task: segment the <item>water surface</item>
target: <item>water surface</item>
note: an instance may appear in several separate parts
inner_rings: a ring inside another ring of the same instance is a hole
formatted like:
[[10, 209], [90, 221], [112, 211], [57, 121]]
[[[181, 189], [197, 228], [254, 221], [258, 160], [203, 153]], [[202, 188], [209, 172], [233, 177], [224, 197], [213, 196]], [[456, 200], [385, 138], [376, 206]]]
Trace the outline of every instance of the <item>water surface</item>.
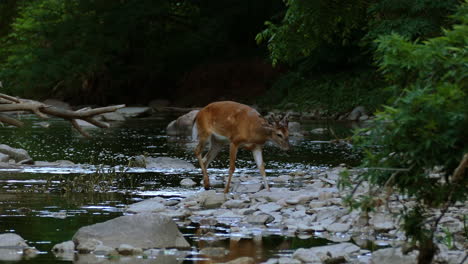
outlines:
[[[21, 235], [28, 243], [42, 252], [36, 258], [20, 261], [27, 263], [62, 263], [63, 260], [56, 258], [50, 251], [53, 245], [69, 240], [80, 227], [108, 220], [121, 215], [126, 205], [154, 196], [170, 197], [177, 199], [202, 190], [200, 185], [190, 188], [183, 188], [178, 183], [184, 178], [190, 178], [197, 182], [201, 181], [201, 170], [164, 170], [133, 168], [127, 166], [132, 157], [139, 155], [158, 157], [173, 157], [188, 161], [199, 167], [192, 151], [196, 144], [185, 138], [171, 138], [165, 135], [165, 127], [176, 115], [163, 115], [140, 119], [133, 119], [123, 123], [115, 124], [110, 129], [88, 129], [93, 138], [84, 138], [71, 128], [68, 122], [57, 119], [48, 120], [50, 127], [44, 128], [42, 121], [31, 115], [23, 115], [22, 120], [26, 122], [25, 128], [3, 127], [0, 131], [0, 143], [27, 150], [35, 161], [69, 160], [85, 166], [43, 167], [26, 166], [19, 169], [0, 169], [0, 233], [11, 232]], [[291, 138], [292, 150], [284, 152], [270, 145], [265, 146], [264, 157], [269, 179], [292, 172], [322, 169], [341, 164], [356, 165], [360, 156], [346, 145], [326, 143], [332, 137], [328, 135], [311, 135], [306, 137]], [[195, 260], [202, 257], [196, 254], [197, 249], [206, 246], [224, 247], [230, 249], [228, 257], [220, 261], [247, 255], [255, 257], [258, 262], [273, 256], [288, 256], [298, 247], [322, 245], [329, 242], [320, 238], [311, 236], [301, 237], [289, 237], [282, 234], [280, 230], [271, 230], [271, 235], [249, 239], [235, 239], [222, 226], [214, 230], [215, 238], [211, 241], [204, 241], [199, 233], [199, 228], [195, 225], [181, 230], [193, 245], [194, 251], [180, 258]], [[244, 175], [259, 176], [253, 159], [249, 151], [239, 151], [235, 176]], [[226, 148], [213, 162], [209, 170], [210, 174], [223, 175], [227, 174], [228, 160], [228, 152]], [[331, 125], [338, 137], [345, 137], [351, 133], [348, 124], [336, 123]], [[305, 130], [326, 126], [326, 123], [303, 123]], [[91, 185], [88, 181], [96, 181]]]

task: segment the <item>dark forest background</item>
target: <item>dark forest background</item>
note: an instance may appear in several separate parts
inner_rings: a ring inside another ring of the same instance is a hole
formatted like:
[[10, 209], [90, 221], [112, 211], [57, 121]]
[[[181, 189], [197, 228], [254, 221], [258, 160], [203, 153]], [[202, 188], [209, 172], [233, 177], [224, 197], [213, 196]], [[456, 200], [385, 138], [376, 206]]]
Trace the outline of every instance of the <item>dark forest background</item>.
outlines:
[[456, 0], [429, 0], [405, 1], [401, 0], [305, 1], [260, 0], [254, 1], [226, 0], [185, 0], [179, 1], [157, 0], [73, 0], [69, 1], [51, 0], [2, 0], [0, 4], [0, 74], [4, 92], [20, 96], [42, 99], [53, 97], [75, 104], [111, 104], [116, 103], [145, 104], [154, 99], [168, 99], [175, 106], [202, 106], [211, 101], [226, 99], [269, 105], [294, 107], [304, 110], [322, 108], [335, 112], [347, 111], [360, 104], [373, 111], [390, 95], [383, 89], [386, 85], [374, 62], [375, 40], [381, 35], [398, 33], [410, 40], [421, 40], [440, 35], [443, 27], [449, 26], [454, 22], [448, 16], [454, 13], [461, 2]]

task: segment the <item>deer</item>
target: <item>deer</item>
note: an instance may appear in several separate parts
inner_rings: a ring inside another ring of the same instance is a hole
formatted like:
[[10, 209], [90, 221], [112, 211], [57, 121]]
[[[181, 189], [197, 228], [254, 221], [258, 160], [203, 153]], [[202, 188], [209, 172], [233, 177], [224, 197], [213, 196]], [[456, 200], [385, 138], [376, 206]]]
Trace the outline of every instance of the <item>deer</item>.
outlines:
[[[267, 141], [271, 141], [280, 148], [285, 151], [290, 149], [288, 125], [288, 114], [282, 118], [274, 117], [268, 120], [261, 116], [258, 111], [247, 105], [231, 101], [218, 101], [210, 104], [201, 109], [195, 117], [192, 132], [193, 139], [198, 139], [198, 143], [194, 151], [197, 158], [203, 174], [203, 185], [206, 190], [210, 189], [210, 184], [207, 169], [209, 165], [225, 145], [229, 143], [229, 151], [230, 157], [228, 178], [225, 186], [224, 193], [228, 193], [230, 188], [231, 179], [235, 169], [235, 162], [239, 148], [246, 149], [252, 151], [253, 157], [263, 179], [266, 191], [270, 191], [266, 176], [262, 153], [263, 146]], [[207, 153], [202, 157], [202, 153], [206, 147], [209, 146]]]

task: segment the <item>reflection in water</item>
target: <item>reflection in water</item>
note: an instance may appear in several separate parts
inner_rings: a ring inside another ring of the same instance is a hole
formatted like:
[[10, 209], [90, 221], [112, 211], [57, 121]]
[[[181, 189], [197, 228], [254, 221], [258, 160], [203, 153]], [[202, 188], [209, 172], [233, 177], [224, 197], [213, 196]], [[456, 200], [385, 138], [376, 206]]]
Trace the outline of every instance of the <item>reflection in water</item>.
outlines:
[[[39, 120], [26, 114], [23, 121], [30, 125], [22, 129], [7, 127], [0, 128], [0, 142], [27, 150], [34, 160], [69, 160], [78, 165], [36, 167], [32, 166], [0, 169], [0, 233], [17, 233], [27, 240], [29, 244], [39, 249], [42, 253], [26, 263], [50, 263], [73, 260], [77, 263], [174, 263], [187, 262], [207, 263], [224, 262], [243, 256], [251, 256], [259, 263], [271, 257], [290, 256], [295, 248], [323, 245], [329, 241], [309, 235], [304, 239], [286, 236], [279, 230], [271, 229], [269, 236], [255, 235], [248, 237], [240, 236], [225, 226], [198, 226], [181, 230], [190, 241], [195, 250], [187, 252], [162, 250], [156, 250], [145, 259], [139, 257], [104, 260], [102, 256], [87, 255], [54, 257], [50, 252], [53, 245], [69, 240], [80, 227], [108, 220], [121, 215], [126, 205], [136, 202], [151, 196], [180, 199], [201, 190], [201, 184], [191, 188], [181, 187], [179, 183], [183, 178], [190, 178], [199, 184], [201, 180], [201, 170], [164, 170], [127, 167], [129, 159], [138, 155], [175, 157], [197, 164], [193, 153], [194, 143], [185, 139], [165, 137], [165, 126], [173, 116], [131, 120], [106, 130], [91, 130], [92, 139], [84, 139], [73, 130], [67, 121], [52, 119], [50, 129], [35, 125]], [[292, 139], [293, 148], [288, 152], [283, 152], [269, 145], [265, 146], [265, 161], [267, 165], [267, 176], [271, 179], [297, 171], [306, 171], [341, 164], [355, 165], [360, 157], [347, 146], [328, 143], [329, 137], [323, 135]], [[260, 177], [249, 151], [239, 151], [234, 179], [244, 176]], [[211, 175], [227, 176], [228, 152], [224, 150], [212, 164]], [[339, 135], [349, 135], [349, 129], [337, 124], [334, 130]], [[305, 124], [305, 129], [319, 128], [322, 124]], [[271, 182], [274, 187], [278, 182]]]

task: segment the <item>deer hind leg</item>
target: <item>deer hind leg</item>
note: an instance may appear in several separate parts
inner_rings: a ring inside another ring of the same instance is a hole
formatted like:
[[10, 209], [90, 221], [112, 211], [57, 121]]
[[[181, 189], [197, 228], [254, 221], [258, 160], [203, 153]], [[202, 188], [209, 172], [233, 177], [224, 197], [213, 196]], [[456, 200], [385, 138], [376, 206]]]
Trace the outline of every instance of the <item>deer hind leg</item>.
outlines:
[[204, 188], [207, 190], [211, 187], [210, 186], [209, 178], [207, 173], [207, 169], [204, 162], [202, 157], [202, 153], [206, 145], [207, 141], [207, 137], [201, 137], [200, 135], [199, 140], [199, 142], [196, 148], [195, 149], [195, 154], [199, 162], [201, 169], [202, 169], [203, 177]]
[[263, 179], [266, 190], [270, 191], [270, 189], [266, 178], [265, 167], [263, 160], [262, 153], [262, 149], [259, 147], [256, 148], [252, 150], [253, 156], [258, 168], [259, 169]]
[[211, 141], [210, 148], [206, 155], [203, 157], [204, 167], [207, 169], [210, 163], [211, 163], [221, 150], [223, 146], [223, 143], [219, 141], [218, 141], [213, 137], [212, 136]]
[[231, 179], [233, 174], [235, 170], [235, 164], [238, 148], [238, 147], [236, 144], [232, 143], [230, 145], [230, 163], [228, 180], [225, 187], [224, 193], [228, 193], [230, 188]]

